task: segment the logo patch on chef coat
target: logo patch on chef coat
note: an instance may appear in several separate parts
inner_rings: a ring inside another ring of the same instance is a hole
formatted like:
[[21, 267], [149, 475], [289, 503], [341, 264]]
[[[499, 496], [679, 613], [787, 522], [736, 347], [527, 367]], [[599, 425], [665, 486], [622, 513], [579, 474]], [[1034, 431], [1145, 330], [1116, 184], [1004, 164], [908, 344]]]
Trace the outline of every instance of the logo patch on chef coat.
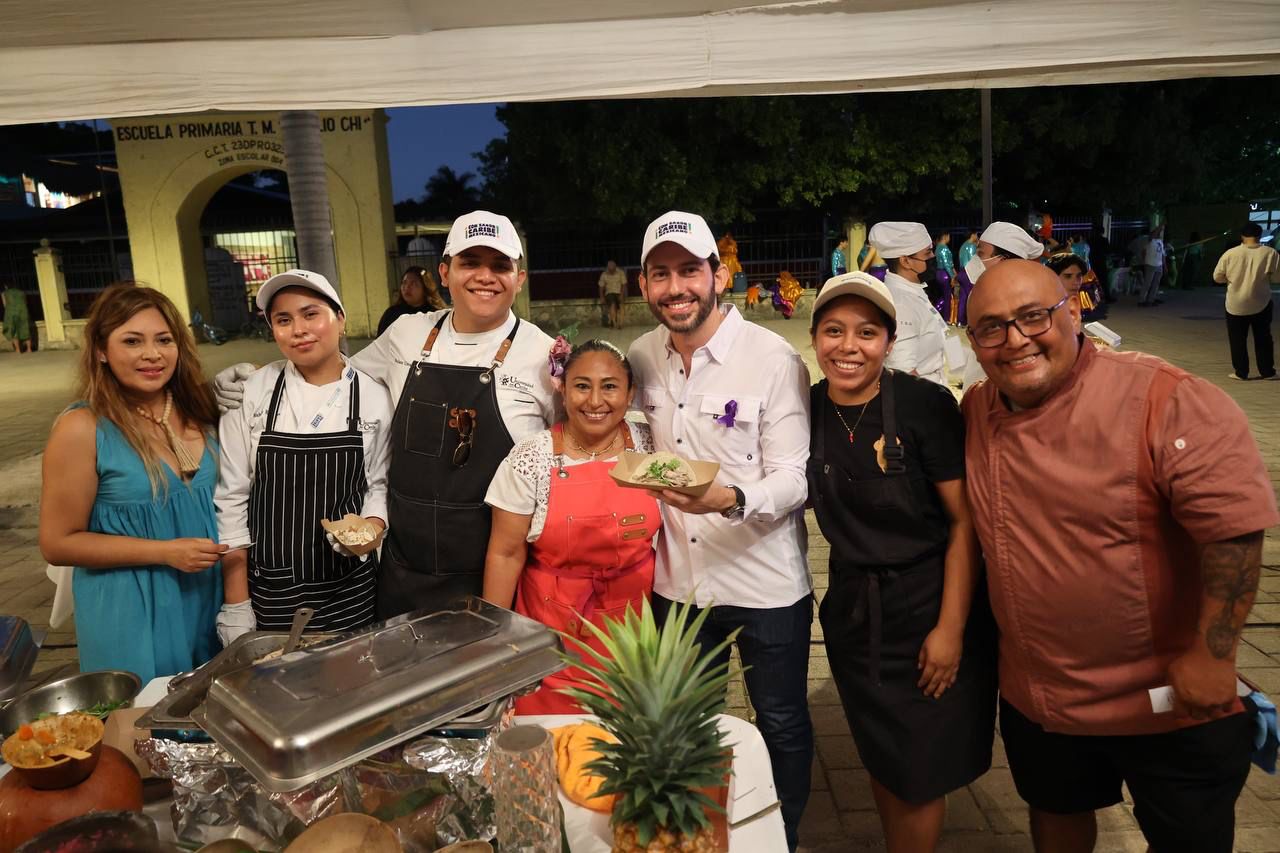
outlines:
[[358, 431], [365, 433], [373, 432], [377, 430], [380, 424], [380, 420], [378, 419], [366, 420], [361, 417], [358, 421]]
[[505, 389], [510, 389], [531, 394], [534, 389], [534, 384], [507, 373], [501, 373], [497, 375], [498, 382], [498, 386]]

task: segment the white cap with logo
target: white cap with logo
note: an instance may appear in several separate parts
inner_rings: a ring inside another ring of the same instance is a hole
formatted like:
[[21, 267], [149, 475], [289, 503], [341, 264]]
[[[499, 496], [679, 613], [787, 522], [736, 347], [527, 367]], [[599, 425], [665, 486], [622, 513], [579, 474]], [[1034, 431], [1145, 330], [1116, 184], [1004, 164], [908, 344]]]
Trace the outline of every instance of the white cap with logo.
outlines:
[[292, 269], [271, 277], [260, 287], [255, 298], [256, 304], [261, 311], [266, 312], [275, 294], [283, 288], [294, 286], [306, 288], [323, 295], [336, 304], [340, 311], [345, 312], [338, 292], [322, 274], [300, 269]]
[[887, 259], [899, 258], [909, 256], [933, 245], [933, 240], [925, 226], [918, 222], [902, 222], [888, 221], [878, 223], [872, 227], [868, 236], [868, 240], [881, 256]]
[[717, 245], [711, 231], [704, 218], [696, 214], [678, 211], [669, 211], [651, 222], [646, 230], [643, 242], [641, 261], [642, 266], [653, 248], [664, 242], [672, 242], [681, 246], [697, 257], [703, 259], [713, 256], [719, 258]]
[[481, 210], [477, 210], [459, 217], [453, 222], [445, 243], [444, 254], [450, 256], [456, 255], [468, 248], [476, 246], [485, 246], [501, 252], [513, 260], [518, 260], [522, 255], [522, 247], [519, 235], [510, 219], [503, 215]]
[[821, 307], [835, 298], [849, 295], [862, 297], [873, 303], [892, 319], [896, 320], [896, 306], [888, 286], [868, 272], [854, 271], [830, 278], [824, 283], [815, 300], [812, 309], [812, 315], [816, 317]]
[[1043, 254], [1043, 245], [1024, 229], [1012, 223], [1001, 221], [994, 221], [979, 236], [980, 242], [985, 242], [1025, 259], [1037, 259]]

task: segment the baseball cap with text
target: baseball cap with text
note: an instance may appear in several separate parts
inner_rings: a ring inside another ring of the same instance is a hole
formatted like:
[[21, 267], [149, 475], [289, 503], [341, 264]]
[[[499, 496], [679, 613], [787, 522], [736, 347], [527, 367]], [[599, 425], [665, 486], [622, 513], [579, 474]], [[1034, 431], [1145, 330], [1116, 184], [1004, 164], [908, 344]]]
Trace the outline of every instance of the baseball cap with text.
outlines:
[[256, 304], [261, 311], [266, 312], [275, 294], [283, 288], [294, 286], [306, 288], [323, 295], [336, 304], [340, 311], [345, 311], [338, 293], [325, 276], [315, 272], [299, 269], [292, 269], [268, 278], [259, 289], [255, 298]]
[[669, 211], [651, 222], [646, 230], [643, 243], [641, 261], [642, 267], [653, 248], [664, 242], [672, 242], [681, 246], [697, 257], [703, 259], [714, 256], [718, 259], [718, 251], [714, 237], [704, 218], [696, 214], [678, 211]]
[[452, 256], [474, 246], [484, 246], [492, 248], [515, 260], [522, 256], [521, 239], [509, 217], [482, 210], [477, 210], [457, 218], [452, 225], [445, 243], [444, 255]]

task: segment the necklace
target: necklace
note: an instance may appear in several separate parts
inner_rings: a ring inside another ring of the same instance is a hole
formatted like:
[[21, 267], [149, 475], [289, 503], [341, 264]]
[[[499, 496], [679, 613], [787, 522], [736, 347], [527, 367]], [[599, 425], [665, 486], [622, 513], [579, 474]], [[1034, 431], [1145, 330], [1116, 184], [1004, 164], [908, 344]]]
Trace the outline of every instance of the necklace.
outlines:
[[564, 432], [569, 442], [577, 452], [590, 456], [590, 461], [594, 462], [597, 457], [609, 451], [617, 442], [621, 434], [620, 431], [615, 433], [606, 446], [598, 450], [589, 450], [581, 446], [573, 435], [572, 431], [566, 424]]
[[192, 475], [199, 470], [200, 462], [192, 456], [185, 444], [175, 432], [170, 422], [173, 400], [172, 392], [166, 389], [165, 394], [165, 403], [162, 414], [159, 418], [142, 406], [137, 407], [138, 412], [147, 420], [161, 427], [165, 434], [168, 443], [177, 460], [180, 473], [185, 477]]
[[872, 396], [864, 403], [852, 428], [849, 426], [843, 415], [839, 404], [833, 403], [836, 413], [840, 421], [848, 433], [848, 439], [851, 445], [854, 440], [855, 430], [859, 425], [871, 401], [874, 400], [879, 390], [880, 384], [878, 380]]

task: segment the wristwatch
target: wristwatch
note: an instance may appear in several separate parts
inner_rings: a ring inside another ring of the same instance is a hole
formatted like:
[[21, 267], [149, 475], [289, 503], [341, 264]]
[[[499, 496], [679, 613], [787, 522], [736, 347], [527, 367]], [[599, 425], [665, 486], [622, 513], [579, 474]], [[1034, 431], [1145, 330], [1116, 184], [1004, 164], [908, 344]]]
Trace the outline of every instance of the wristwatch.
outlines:
[[745, 508], [745, 496], [742, 490], [736, 485], [727, 485], [735, 494], [735, 501], [734, 505], [721, 512], [722, 516], [729, 519], [737, 519], [743, 516]]

